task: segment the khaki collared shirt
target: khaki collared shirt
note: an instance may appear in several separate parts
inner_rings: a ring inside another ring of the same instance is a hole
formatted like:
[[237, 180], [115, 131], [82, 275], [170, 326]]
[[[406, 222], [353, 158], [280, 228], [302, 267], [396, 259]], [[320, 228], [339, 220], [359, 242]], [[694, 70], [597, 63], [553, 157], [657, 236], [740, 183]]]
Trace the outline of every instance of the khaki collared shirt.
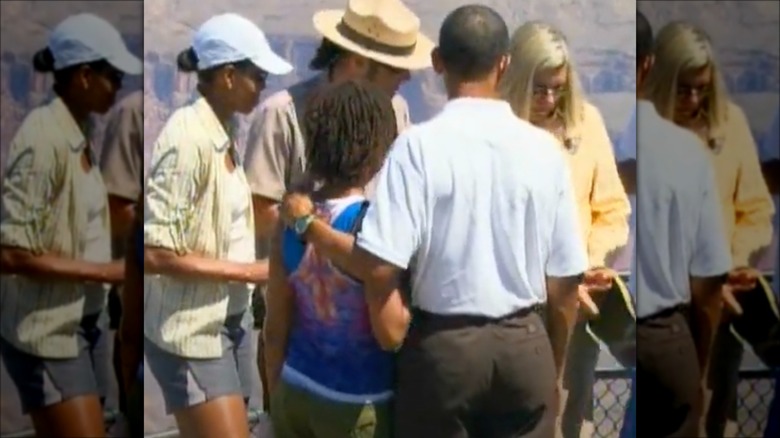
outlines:
[[[84, 259], [90, 200], [81, 195], [85, 192], [106, 194], [100, 174], [93, 175], [100, 186], [89, 191], [81, 190], [78, 184], [83, 181], [81, 160], [88, 142], [81, 130], [60, 98], [55, 98], [51, 102], [32, 111], [24, 121], [10, 145], [7, 164], [2, 185], [2, 216], [0, 220], [0, 242], [3, 246], [20, 248], [36, 254], [46, 253], [74, 259]], [[72, 358], [78, 355], [76, 332], [83, 316], [100, 312], [106, 305], [105, 289], [78, 282], [49, 281], [45, 279], [3, 275], [0, 308], [0, 335], [21, 350], [37, 356], [53, 358]], [[110, 222], [108, 209], [104, 208], [101, 216], [102, 230], [92, 258], [107, 262], [111, 261]]]
[[742, 110], [732, 102], [728, 105], [727, 122], [711, 135], [717, 144], [714, 150], [705, 140], [701, 143], [708, 151], [714, 165], [715, 176], [719, 190], [727, 239], [731, 242], [732, 259], [735, 267], [750, 266], [754, 257], [771, 243], [772, 235], [773, 202], [762, 173], [756, 145], [747, 120]]
[[[232, 151], [230, 138], [205, 99], [200, 98], [193, 103], [177, 110], [170, 117], [154, 145], [147, 184], [144, 211], [144, 246], [170, 249], [180, 254], [193, 253], [216, 259], [227, 259], [230, 241], [231, 207], [225, 192], [225, 186], [230, 175], [225, 164], [225, 155]], [[220, 331], [228, 315], [246, 310], [250, 304], [253, 287], [247, 284], [246, 293], [228, 292], [228, 284], [224, 282], [193, 280], [157, 275], [145, 275], [144, 294], [144, 332], [146, 337], [160, 347], [177, 355], [195, 358], [216, 358], [222, 355]], [[254, 223], [252, 208], [247, 210], [248, 238], [242, 249], [243, 262], [253, 262], [255, 254]], [[235, 170], [241, 182], [247, 183], [238, 158]]]
[[598, 109], [586, 102], [582, 123], [574, 129], [570, 135], [574, 143], [571, 150], [564, 150], [570, 169], [578, 206], [579, 220], [584, 242], [587, 246], [590, 266], [595, 267], [605, 266], [608, 257], [627, 243], [629, 234], [629, 218], [631, 211], [630, 203], [618, 174], [613, 149], [602, 117]]
[[[299, 121], [303, 118], [306, 104], [324, 80], [324, 76], [317, 76], [269, 96], [260, 106], [257, 117], [253, 120], [248, 136], [246, 158], [246, 174], [253, 194], [280, 202], [287, 189], [304, 179], [306, 166], [304, 138]], [[392, 99], [399, 133], [411, 124], [407, 102], [399, 94]]]
[[139, 91], [131, 94], [121, 101], [112, 112], [107, 122], [100, 163], [102, 173], [109, 194], [131, 201], [137, 201], [142, 191], [143, 167], [143, 93]]

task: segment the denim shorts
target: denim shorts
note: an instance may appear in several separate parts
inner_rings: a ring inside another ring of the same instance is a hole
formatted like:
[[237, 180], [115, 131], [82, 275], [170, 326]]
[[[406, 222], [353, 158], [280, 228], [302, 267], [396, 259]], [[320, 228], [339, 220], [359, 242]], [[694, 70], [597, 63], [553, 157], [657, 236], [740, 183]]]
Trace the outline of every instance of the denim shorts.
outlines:
[[251, 310], [247, 309], [244, 313], [228, 316], [222, 328], [221, 339], [223, 351], [221, 357], [212, 359], [196, 359], [179, 356], [162, 349], [146, 337], [144, 349], [149, 370], [160, 385], [168, 415], [222, 396], [241, 395], [247, 403], [254, 387], [252, 377], [257, 367], [255, 352], [251, 342], [253, 321]]
[[89, 315], [84, 317], [77, 331], [78, 354], [75, 358], [57, 359], [46, 358], [30, 354], [19, 349], [6, 340], [0, 337], [0, 345], [3, 360], [9, 375], [17, 388], [21, 402], [23, 413], [28, 414], [32, 411], [60, 403], [74, 397], [94, 394], [101, 399], [105, 399], [106, 385], [110, 371], [110, 359], [108, 355], [108, 315], [104, 312], [99, 314]]

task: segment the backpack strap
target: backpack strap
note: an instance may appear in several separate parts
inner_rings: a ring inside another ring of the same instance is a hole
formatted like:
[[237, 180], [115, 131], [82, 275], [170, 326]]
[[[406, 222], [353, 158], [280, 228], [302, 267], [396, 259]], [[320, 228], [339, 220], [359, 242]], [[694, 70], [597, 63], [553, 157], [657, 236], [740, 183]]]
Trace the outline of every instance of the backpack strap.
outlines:
[[362, 203], [359, 211], [353, 223], [350, 233], [355, 236], [361, 231], [362, 227], [363, 220], [365, 216], [370, 203], [368, 200], [362, 201]]

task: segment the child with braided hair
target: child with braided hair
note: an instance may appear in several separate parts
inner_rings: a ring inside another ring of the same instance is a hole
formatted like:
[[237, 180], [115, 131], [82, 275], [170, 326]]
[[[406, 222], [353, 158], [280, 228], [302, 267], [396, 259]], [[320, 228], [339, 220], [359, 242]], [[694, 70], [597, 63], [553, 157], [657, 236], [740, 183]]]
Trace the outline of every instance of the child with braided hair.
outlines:
[[[390, 401], [393, 395], [394, 359], [391, 353], [384, 350], [373, 335], [372, 320], [359, 274], [339, 257], [330, 258], [331, 251], [323, 251], [302, 239], [309, 228], [325, 227], [341, 233], [340, 244], [350, 246], [367, 204], [364, 188], [380, 169], [397, 131], [391, 98], [375, 86], [350, 80], [328, 88], [312, 102], [303, 119], [306, 141], [306, 158], [314, 189], [307, 198], [306, 212], [277, 233], [272, 245], [265, 329], [265, 358], [274, 434], [279, 438], [306, 436], [323, 437], [389, 437]], [[407, 311], [397, 295], [394, 310], [400, 313]]]

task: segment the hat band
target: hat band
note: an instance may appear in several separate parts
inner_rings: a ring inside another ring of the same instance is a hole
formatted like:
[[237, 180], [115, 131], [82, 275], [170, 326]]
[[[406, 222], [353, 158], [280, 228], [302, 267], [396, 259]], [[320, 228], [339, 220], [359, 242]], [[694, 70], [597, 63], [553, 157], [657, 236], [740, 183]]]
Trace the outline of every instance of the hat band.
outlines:
[[407, 56], [413, 53], [417, 43], [407, 46], [396, 46], [383, 43], [375, 40], [354, 30], [342, 20], [336, 27], [336, 29], [341, 36], [357, 44], [362, 46], [366, 49], [387, 55], [396, 56]]

